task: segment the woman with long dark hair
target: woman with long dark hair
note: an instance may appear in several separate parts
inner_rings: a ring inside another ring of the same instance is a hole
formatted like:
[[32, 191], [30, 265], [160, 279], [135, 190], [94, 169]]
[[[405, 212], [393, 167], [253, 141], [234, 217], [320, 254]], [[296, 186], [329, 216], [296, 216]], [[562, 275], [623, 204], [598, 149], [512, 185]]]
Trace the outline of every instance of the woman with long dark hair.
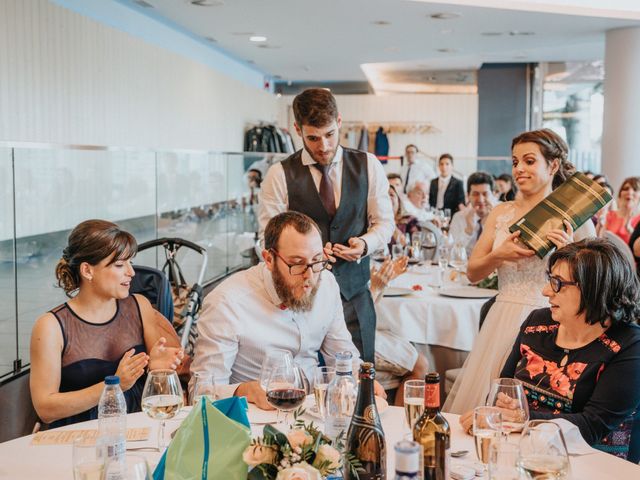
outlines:
[[[540, 293], [546, 281], [546, 261], [535, 256], [534, 252], [518, 240], [519, 232], [509, 233], [509, 227], [546, 197], [575, 171], [572, 164], [567, 161], [568, 147], [558, 135], [549, 129], [523, 132], [512, 140], [512, 173], [519, 190], [515, 200], [497, 205], [488, 216], [482, 233], [469, 259], [467, 273], [470, 282], [477, 282], [498, 270], [499, 293], [485, 320], [484, 324], [444, 406], [445, 411], [461, 414], [482, 403], [488, 392], [490, 380], [498, 376], [520, 327], [531, 311], [548, 305], [547, 299]], [[565, 221], [565, 228], [553, 230], [547, 236], [558, 249], [578, 239], [596, 235], [592, 222], [586, 223], [574, 233], [570, 224]]]

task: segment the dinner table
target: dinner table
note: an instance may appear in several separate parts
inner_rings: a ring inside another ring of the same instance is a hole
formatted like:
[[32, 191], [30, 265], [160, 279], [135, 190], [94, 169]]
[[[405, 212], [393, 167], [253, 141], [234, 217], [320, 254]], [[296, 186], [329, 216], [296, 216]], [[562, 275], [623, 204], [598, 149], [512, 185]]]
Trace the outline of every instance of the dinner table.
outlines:
[[418, 350], [426, 356], [433, 368], [439, 372], [442, 378], [447, 370], [460, 367], [471, 349], [479, 330], [480, 311], [484, 303], [499, 292], [468, 285], [464, 276], [455, 273], [451, 267], [442, 272], [439, 267], [428, 262], [422, 262], [418, 265], [410, 265], [409, 270], [393, 280], [383, 292], [383, 296], [375, 305], [377, 317], [377, 330], [389, 330], [414, 344]]
[[[34, 435], [28, 435], [0, 444], [0, 479], [39, 480], [44, 478], [50, 480], [69, 480], [73, 478], [72, 459], [72, 445], [32, 445]], [[634, 479], [640, 478], [640, 466], [594, 449], [589, 449], [588, 453], [570, 457], [572, 476], [573, 480]], [[383, 402], [380, 408], [380, 416], [383, 429], [385, 433], [388, 479], [394, 478], [394, 445], [401, 440], [410, 438], [410, 431], [405, 421], [404, 409], [399, 407], [385, 406]], [[142, 455], [153, 469], [161, 457], [161, 452], [151, 450], [157, 445], [158, 423], [141, 412], [126, 415], [128, 428], [150, 428], [148, 440], [127, 443], [127, 454]], [[474, 447], [473, 438], [465, 433], [459, 424], [457, 415], [444, 413], [451, 430], [451, 452], [467, 452], [462, 458], [451, 458], [451, 465], [477, 463]], [[276, 412], [264, 412], [250, 403], [248, 413], [249, 419], [252, 423], [252, 436], [261, 435], [265, 422], [276, 422]], [[166, 437], [168, 443], [172, 434], [180, 425], [189, 412], [191, 407], [185, 407], [174, 419], [167, 420]], [[59, 428], [63, 430], [97, 429], [97, 421], [93, 420]], [[305, 412], [304, 418], [322, 427], [322, 421]], [[306, 401], [306, 406], [311, 408], [314, 402], [313, 397], [309, 396]], [[517, 434], [512, 434], [508, 441], [518, 442]]]

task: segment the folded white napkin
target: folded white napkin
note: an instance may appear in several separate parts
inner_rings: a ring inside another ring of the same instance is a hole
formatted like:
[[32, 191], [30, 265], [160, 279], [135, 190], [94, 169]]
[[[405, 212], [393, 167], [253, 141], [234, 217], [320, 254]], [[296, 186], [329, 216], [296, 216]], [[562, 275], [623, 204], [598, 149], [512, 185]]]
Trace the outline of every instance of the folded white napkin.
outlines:
[[569, 454], [573, 456], [577, 456], [597, 453], [598, 451], [590, 446], [584, 439], [581, 434], [578, 427], [574, 424], [564, 419], [555, 419], [550, 421], [555, 423], [560, 427], [564, 437]]

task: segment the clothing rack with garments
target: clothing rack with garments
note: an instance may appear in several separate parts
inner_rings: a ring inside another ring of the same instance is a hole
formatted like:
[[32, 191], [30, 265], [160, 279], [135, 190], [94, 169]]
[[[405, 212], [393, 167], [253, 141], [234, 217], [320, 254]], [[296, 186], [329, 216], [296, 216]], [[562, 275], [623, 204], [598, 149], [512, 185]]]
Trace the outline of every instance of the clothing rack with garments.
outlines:
[[388, 134], [398, 133], [401, 134], [431, 134], [440, 133], [439, 129], [429, 122], [418, 121], [380, 122], [346, 121], [342, 121], [342, 127], [343, 131], [355, 131], [359, 132], [363, 129], [370, 133], [374, 133], [381, 128]]
[[285, 153], [290, 154], [294, 153], [293, 141], [290, 134], [287, 129], [281, 128], [274, 124], [259, 122], [258, 124], [249, 126], [245, 133], [244, 142], [244, 151], [249, 152], [262, 152]]

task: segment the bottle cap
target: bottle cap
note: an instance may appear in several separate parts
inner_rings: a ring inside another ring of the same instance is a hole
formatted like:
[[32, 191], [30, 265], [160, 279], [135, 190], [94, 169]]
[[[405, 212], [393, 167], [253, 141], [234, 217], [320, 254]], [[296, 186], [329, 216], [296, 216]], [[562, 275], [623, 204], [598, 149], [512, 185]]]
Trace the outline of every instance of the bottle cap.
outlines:
[[370, 362], [363, 362], [360, 366], [360, 378], [366, 378], [375, 379], [375, 371], [374, 364]]
[[352, 359], [352, 353], [348, 351], [340, 352], [335, 354], [336, 366], [336, 373], [340, 374], [341, 373], [348, 373], [348, 374], [352, 373], [353, 366]]
[[405, 473], [409, 474], [417, 472], [420, 470], [420, 445], [416, 442], [408, 440], [403, 440], [395, 444], [394, 448], [396, 456], [395, 467], [397, 472]]
[[439, 383], [440, 381], [440, 377], [439, 373], [435, 372], [430, 372], [432, 373], [428, 373], [425, 377], [425, 383]]
[[114, 375], [115, 376], [106, 376], [105, 379], [105, 384], [108, 385], [119, 385], [120, 383], [120, 379], [119, 377]]

